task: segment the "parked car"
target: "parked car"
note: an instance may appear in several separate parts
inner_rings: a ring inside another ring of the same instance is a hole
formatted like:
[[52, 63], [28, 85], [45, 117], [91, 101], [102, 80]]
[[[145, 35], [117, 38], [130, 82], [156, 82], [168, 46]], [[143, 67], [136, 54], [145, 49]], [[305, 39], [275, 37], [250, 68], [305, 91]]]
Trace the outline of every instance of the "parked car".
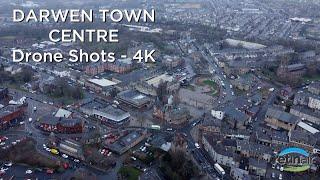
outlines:
[[34, 172], [32, 170], [28, 169], [28, 171], [27, 169], [25, 173], [28, 174], [32, 174]]

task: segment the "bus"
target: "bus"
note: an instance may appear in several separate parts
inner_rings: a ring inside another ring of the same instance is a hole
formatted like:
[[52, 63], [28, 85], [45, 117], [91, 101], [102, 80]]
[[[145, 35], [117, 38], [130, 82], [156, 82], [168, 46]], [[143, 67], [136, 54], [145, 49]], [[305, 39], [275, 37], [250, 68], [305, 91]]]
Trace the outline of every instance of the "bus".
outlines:
[[222, 176], [226, 175], [225, 174], [225, 172], [223, 168], [217, 163], [215, 163], [214, 166], [215, 170]]

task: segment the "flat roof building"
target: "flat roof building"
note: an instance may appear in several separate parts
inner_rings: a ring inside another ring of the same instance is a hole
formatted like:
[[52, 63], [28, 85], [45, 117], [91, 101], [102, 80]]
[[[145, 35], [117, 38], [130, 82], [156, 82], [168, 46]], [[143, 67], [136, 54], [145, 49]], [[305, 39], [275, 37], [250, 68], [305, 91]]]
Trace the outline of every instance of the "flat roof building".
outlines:
[[148, 106], [149, 104], [150, 106], [151, 99], [147, 96], [136, 91], [130, 90], [126, 91], [124, 91], [119, 93], [117, 96], [117, 100], [119, 100], [121, 102], [136, 108], [140, 109]]
[[125, 111], [110, 105], [106, 107], [101, 109], [93, 109], [92, 115], [96, 118], [100, 120], [101, 120], [101, 122], [106, 124], [109, 125], [121, 125], [130, 120], [130, 113], [126, 112]]

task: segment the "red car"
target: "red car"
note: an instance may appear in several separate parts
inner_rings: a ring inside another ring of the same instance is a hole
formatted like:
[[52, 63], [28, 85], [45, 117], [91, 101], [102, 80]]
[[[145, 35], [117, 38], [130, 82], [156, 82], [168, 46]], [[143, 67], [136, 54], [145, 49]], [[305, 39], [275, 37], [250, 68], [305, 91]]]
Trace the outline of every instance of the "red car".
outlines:
[[6, 141], [8, 138], [5, 136], [0, 136], [0, 142]]
[[64, 169], [68, 169], [69, 168], [69, 164], [67, 163], [63, 163], [63, 167]]

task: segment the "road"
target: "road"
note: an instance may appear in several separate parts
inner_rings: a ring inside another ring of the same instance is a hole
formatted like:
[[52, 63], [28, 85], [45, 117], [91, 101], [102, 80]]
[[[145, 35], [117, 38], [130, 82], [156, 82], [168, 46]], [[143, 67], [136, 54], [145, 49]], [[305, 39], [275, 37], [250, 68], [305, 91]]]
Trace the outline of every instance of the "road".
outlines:
[[[212, 75], [214, 80], [215, 79], [219, 79], [219, 81], [217, 83], [221, 86], [222, 92], [222, 96], [220, 96], [220, 99], [221, 103], [226, 103], [235, 99], [235, 95], [230, 82], [223, 70], [223, 69], [218, 66], [215, 61], [215, 57], [213, 57], [210, 55], [206, 53], [206, 49], [203, 49], [205, 48], [198, 45], [196, 45], [202, 48], [199, 48], [202, 55], [204, 59], [208, 62], [209, 66], [210, 69], [211, 67], [213, 71]], [[226, 94], [223, 94], [224, 93]]]

